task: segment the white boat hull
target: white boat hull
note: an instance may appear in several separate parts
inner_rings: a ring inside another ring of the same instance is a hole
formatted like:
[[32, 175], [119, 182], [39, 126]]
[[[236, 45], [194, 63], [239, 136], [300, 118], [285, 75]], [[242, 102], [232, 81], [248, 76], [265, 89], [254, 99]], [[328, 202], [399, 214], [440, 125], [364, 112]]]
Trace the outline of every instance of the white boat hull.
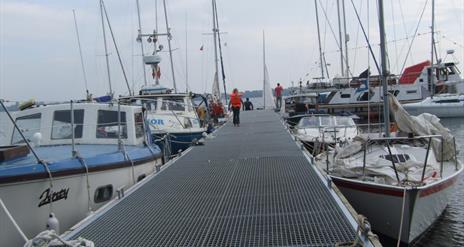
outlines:
[[453, 191], [454, 186], [458, 176], [462, 172], [462, 168], [458, 173], [437, 183], [431, 184], [423, 187], [404, 189], [400, 187], [388, 186], [378, 184], [368, 183], [351, 179], [347, 179], [336, 177], [332, 177], [334, 182], [358, 213], [365, 215], [370, 223], [374, 231], [394, 239], [398, 239], [401, 219], [404, 191], [406, 191], [402, 229], [401, 238], [401, 242], [409, 244], [415, 240], [431, 226], [443, 212], [448, 203], [449, 194]]
[[[50, 179], [44, 179], [5, 184], [0, 184], [0, 196], [10, 213], [21, 229], [25, 234], [27, 238], [33, 238], [40, 232], [46, 229], [47, 219], [52, 211], [59, 220], [60, 228], [62, 232], [74, 225], [89, 214], [89, 207], [93, 211], [104, 205], [109, 200], [99, 203], [95, 203], [95, 191], [102, 186], [111, 185], [113, 189], [112, 198], [117, 196], [117, 190], [122, 188], [127, 189], [134, 184], [137, 180], [154, 172], [155, 166], [161, 164], [161, 160], [157, 159], [139, 165], [133, 166], [134, 172], [134, 177], [132, 174], [132, 167], [124, 167], [89, 173], [90, 197], [90, 201], [88, 200], [87, 179], [86, 174], [80, 174], [58, 177], [53, 179], [53, 187], [50, 188]], [[0, 246], [6, 246], [10, 247], [19, 246], [23, 246], [24, 242], [7, 217], [4, 211], [0, 209]], [[51, 203], [46, 203], [47, 194], [55, 201]], [[49, 190], [55, 192], [55, 194], [46, 192]]]

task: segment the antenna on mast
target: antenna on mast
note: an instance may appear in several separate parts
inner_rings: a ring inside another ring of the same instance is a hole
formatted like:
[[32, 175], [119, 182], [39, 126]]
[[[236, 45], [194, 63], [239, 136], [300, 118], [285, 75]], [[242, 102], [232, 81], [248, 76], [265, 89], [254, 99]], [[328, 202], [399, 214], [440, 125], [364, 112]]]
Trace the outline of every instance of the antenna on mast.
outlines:
[[88, 83], [85, 68], [83, 58], [82, 50], [81, 45], [79, 32], [77, 23], [75, 10], [73, 8], [73, 13], [75, 28], [77, 38], [78, 46], [80, 57], [81, 64], [85, 86], [86, 94], [86, 99], [89, 100], [90, 98], [90, 94], [88, 88]]

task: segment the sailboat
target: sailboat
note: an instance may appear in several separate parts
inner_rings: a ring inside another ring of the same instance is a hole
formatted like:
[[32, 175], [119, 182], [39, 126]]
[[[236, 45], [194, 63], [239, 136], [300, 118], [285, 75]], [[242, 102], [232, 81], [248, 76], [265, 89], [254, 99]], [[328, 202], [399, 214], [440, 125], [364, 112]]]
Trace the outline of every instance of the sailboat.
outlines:
[[[383, 20], [383, 1], [379, 0], [379, 21], [381, 42], [382, 72], [381, 78], [384, 88], [384, 137], [373, 137], [373, 135], [361, 135], [355, 138], [353, 142], [341, 148], [337, 148], [314, 157], [316, 165], [327, 174], [357, 211], [367, 217], [374, 231], [407, 244], [411, 244], [421, 236], [439, 217], [447, 206], [449, 196], [452, 192], [458, 177], [463, 171], [463, 165], [456, 157], [456, 147], [453, 136], [439, 123], [439, 119], [429, 114], [424, 114], [417, 117], [410, 116], [402, 107], [398, 100], [386, 88], [387, 75], [386, 60], [385, 35]], [[390, 134], [390, 109], [393, 114], [399, 131], [394, 134]]]
[[[152, 140], [161, 147], [165, 155], [165, 159], [169, 159], [170, 156], [185, 150], [192, 145], [199, 143], [206, 131], [205, 127], [201, 125], [193, 101], [194, 94], [177, 92], [175, 76], [172, 57], [171, 36], [166, 7], [166, 1], [163, 2], [167, 33], [158, 33], [158, 30], [154, 30], [153, 33], [142, 33], [140, 19], [140, 6], [137, 0], [137, 7], [139, 19], [139, 32], [137, 39], [141, 44], [144, 64], [151, 67], [154, 81], [151, 85], [147, 83], [140, 89], [138, 96], [132, 96], [122, 97], [121, 100], [135, 104], [140, 104], [144, 105], [147, 112], [147, 119], [152, 135]], [[167, 37], [171, 68], [173, 89], [160, 84], [161, 74], [160, 64], [162, 60], [159, 53], [164, 47], [158, 44], [159, 38], [164, 36]], [[144, 54], [143, 41], [145, 40], [153, 46], [153, 50], [152, 54]], [[145, 77], [145, 67], [143, 71]]]
[[[264, 30], [263, 33], [263, 109], [273, 109], [275, 108], [275, 104], [274, 97], [272, 93], [272, 89], [270, 85], [270, 81], [269, 74], [266, 63], [266, 54], [265, 37]], [[279, 110], [281, 109], [277, 109], [275, 110]]]

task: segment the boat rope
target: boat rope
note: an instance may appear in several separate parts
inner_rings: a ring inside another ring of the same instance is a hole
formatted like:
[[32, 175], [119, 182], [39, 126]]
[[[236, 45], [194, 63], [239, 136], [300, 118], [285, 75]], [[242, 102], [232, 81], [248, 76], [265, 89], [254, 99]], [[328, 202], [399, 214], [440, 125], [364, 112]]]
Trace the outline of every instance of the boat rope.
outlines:
[[76, 158], [84, 167], [86, 171], [86, 185], [87, 189], [88, 203], [88, 211], [90, 212], [92, 211], [91, 202], [90, 188], [89, 175], [89, 170], [87, 165], [83, 157], [82, 157], [78, 154], [76, 154]]
[[74, 240], [67, 241], [62, 238], [56, 234], [57, 233], [53, 230], [47, 230], [40, 233], [35, 237], [32, 239], [28, 240], [24, 246], [25, 247], [46, 247], [44, 246], [51, 247], [65, 246], [69, 247], [94, 247], [95, 245], [92, 241], [79, 237], [78, 239]]
[[122, 151], [124, 158], [124, 159], [129, 161], [131, 165], [131, 169], [132, 179], [134, 184], [136, 183], [135, 176], [135, 169], [133, 160], [131, 159], [129, 155], [123, 142], [121, 142]]
[[414, 34], [411, 41], [408, 49], [402, 66], [400, 72], [401, 70], [401, 74], [402, 73], [406, 65], [407, 60], [408, 60], [411, 49], [415, 39], [417, 35], [418, 29], [422, 19], [424, 13], [427, 5], [428, 4], [428, 0], [426, 0], [426, 1], [423, 8], [419, 19], [415, 29]]
[[405, 205], [406, 194], [407, 190], [405, 185], [403, 192], [402, 207], [401, 211], [400, 224], [398, 235], [398, 238], [397, 245], [395, 246], [399, 247], [401, 242], [401, 239], [403, 224], [404, 215]]

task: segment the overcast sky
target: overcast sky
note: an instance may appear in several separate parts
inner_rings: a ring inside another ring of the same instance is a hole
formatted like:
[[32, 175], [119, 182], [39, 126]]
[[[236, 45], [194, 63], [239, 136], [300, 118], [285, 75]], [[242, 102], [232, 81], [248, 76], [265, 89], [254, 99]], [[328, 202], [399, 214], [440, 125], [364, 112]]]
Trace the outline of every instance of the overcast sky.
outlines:
[[[95, 95], [103, 95], [109, 90], [105, 63], [98, 0], [86, 1], [36, 0], [0, 0], [0, 99], [21, 100], [33, 98], [39, 100], [61, 100], [82, 98], [85, 94], [85, 87], [76, 38], [72, 10], [76, 10], [89, 90]], [[224, 59], [228, 91], [237, 86], [240, 90], [261, 89], [263, 77], [262, 44], [262, 31], [266, 33], [266, 59], [272, 85], [279, 82], [286, 87], [290, 86], [292, 81], [319, 76], [317, 37], [314, 0], [217, 0], [221, 32], [228, 32], [222, 36]], [[179, 90], [185, 90], [186, 72], [186, 51], [188, 56], [188, 80], [190, 88], [196, 92], [210, 92], [214, 72], [212, 36], [202, 34], [211, 32], [212, 22], [211, 0], [167, 0], [168, 15], [173, 37], [175, 75]], [[385, 11], [390, 69], [394, 73], [401, 73], [401, 68], [430, 58], [431, 0], [385, 0]], [[105, 0], [110, 20], [130, 84], [137, 91], [143, 84], [140, 46], [135, 40], [137, 32], [137, 20], [135, 0]], [[454, 57], [447, 55], [446, 60], [464, 61], [464, 0], [436, 0], [436, 15], [437, 45], [439, 56], [445, 58], [447, 49], [455, 49]], [[338, 31], [336, 0], [318, 0], [323, 48], [329, 68], [330, 78], [340, 74], [340, 63], [337, 45]], [[349, 64], [351, 73], [357, 75], [369, 66], [374, 67], [373, 60], [369, 60], [365, 42], [351, 2], [345, 1], [347, 32], [350, 36], [349, 47]], [[378, 54], [378, 37], [377, 0], [353, 0], [364, 26], [368, 32], [374, 51]], [[114, 48], [108, 35], [109, 58], [113, 88], [116, 94], [128, 94]], [[150, 33], [155, 27], [155, 0], [140, 0], [142, 11], [142, 30]], [[162, 84], [172, 87], [168, 54], [162, 53]], [[159, 0], [159, 30], [164, 33], [165, 25], [161, 0]], [[405, 61], [416, 26], [418, 35], [413, 44], [409, 56]], [[167, 41], [161, 37], [161, 43], [167, 48]], [[421, 23], [419, 20], [425, 5], [425, 9]], [[147, 77], [151, 78], [147, 67]]]

